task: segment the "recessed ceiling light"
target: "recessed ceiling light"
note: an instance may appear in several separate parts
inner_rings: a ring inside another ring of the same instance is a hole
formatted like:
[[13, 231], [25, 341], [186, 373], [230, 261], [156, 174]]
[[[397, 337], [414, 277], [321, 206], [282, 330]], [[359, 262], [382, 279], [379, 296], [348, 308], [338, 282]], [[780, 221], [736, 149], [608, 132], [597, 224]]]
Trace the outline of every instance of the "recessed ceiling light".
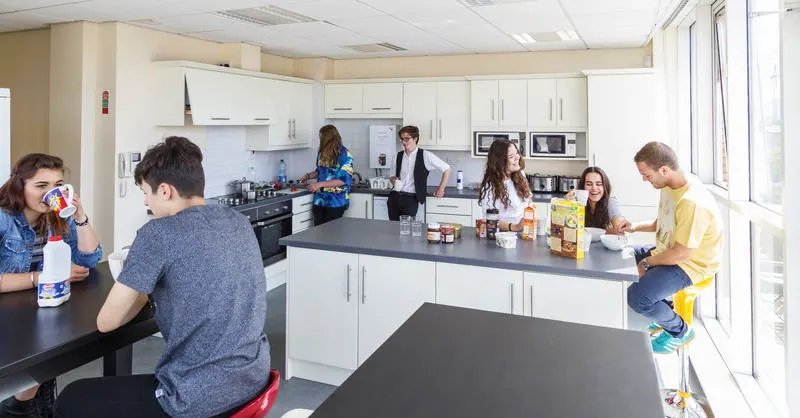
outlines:
[[565, 31], [557, 31], [556, 33], [561, 40], [564, 41], [570, 41], [579, 40], [579, 38], [576, 32], [572, 30], [569, 30]]
[[518, 42], [522, 44], [536, 43], [536, 40], [528, 33], [519, 33], [515, 34], [510, 35]]

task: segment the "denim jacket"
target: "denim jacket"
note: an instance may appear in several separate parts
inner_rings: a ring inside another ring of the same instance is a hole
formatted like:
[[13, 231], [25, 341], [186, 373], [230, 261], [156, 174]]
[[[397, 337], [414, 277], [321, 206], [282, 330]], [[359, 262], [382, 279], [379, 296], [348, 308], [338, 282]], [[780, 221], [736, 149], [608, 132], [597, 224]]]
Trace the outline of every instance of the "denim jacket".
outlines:
[[[35, 232], [28, 223], [23, 213], [13, 214], [5, 210], [0, 209], [0, 273], [22, 273], [30, 271], [32, 252], [36, 236]], [[101, 259], [102, 249], [100, 245], [92, 252], [83, 252], [78, 249], [77, 228], [71, 217], [67, 221], [70, 233], [63, 239], [72, 249], [72, 263], [93, 269]], [[42, 271], [41, 263], [35, 270]], [[48, 231], [48, 236], [53, 235], [52, 231]]]

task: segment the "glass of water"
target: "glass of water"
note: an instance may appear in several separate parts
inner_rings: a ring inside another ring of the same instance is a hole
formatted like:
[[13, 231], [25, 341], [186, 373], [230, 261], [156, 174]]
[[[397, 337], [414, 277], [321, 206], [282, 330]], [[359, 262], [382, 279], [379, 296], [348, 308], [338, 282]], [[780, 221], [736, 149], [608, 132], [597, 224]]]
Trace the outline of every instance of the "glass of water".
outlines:
[[422, 219], [418, 218], [414, 218], [411, 222], [411, 235], [414, 237], [420, 237], [422, 234], [422, 227], [423, 223]]
[[411, 232], [411, 216], [405, 215], [401, 215], [400, 218], [400, 235], [409, 235]]

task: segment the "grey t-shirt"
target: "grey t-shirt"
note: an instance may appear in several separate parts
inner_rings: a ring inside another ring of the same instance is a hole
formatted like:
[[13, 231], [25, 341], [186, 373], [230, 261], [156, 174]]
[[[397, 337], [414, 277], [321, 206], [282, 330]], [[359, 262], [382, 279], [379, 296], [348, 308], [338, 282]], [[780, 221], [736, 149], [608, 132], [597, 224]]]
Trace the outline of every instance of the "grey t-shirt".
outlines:
[[609, 222], [613, 220], [615, 217], [622, 216], [622, 212], [618, 200], [613, 196], [608, 199], [607, 208]]
[[266, 312], [266, 285], [261, 254], [250, 223], [244, 216], [227, 207], [212, 205], [186, 208], [173, 216], [152, 220], [139, 229], [118, 281], [140, 292], [150, 295], [155, 308], [155, 317], [167, 346], [156, 367], [155, 375], [159, 383], [155, 395], [164, 411], [173, 417], [204, 417], [223, 413], [255, 397], [267, 383], [270, 367], [269, 345], [263, 331]]

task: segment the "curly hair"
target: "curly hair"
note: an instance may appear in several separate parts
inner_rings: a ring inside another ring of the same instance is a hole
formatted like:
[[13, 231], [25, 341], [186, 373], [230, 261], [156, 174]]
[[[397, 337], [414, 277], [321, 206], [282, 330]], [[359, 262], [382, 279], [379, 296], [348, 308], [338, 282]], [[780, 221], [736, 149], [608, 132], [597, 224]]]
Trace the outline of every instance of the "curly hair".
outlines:
[[523, 200], [527, 198], [531, 195], [530, 187], [523, 173], [524, 167], [524, 160], [520, 157], [520, 170], [507, 175], [506, 170], [508, 158], [508, 151], [510, 147], [518, 148], [510, 140], [497, 140], [491, 144], [488, 154], [486, 168], [480, 187], [479, 203], [488, 202], [490, 198], [488, 192], [490, 187], [493, 191], [492, 201], [495, 202], [499, 199], [506, 209], [510, 204], [510, 200], [507, 189], [504, 184], [504, 180], [508, 177], [510, 177], [515, 187], [518, 196]]
[[[46, 154], [36, 153], [26, 155], [16, 162], [12, 168], [10, 177], [0, 188], [0, 208], [14, 214], [21, 213], [26, 206], [25, 197], [25, 183], [41, 169], [65, 172], [62, 158]], [[37, 225], [31, 225], [38, 235], [43, 235], [49, 228], [54, 234], [63, 236], [69, 234], [69, 225], [53, 211], [48, 211], [43, 217], [44, 222], [39, 221]]]

